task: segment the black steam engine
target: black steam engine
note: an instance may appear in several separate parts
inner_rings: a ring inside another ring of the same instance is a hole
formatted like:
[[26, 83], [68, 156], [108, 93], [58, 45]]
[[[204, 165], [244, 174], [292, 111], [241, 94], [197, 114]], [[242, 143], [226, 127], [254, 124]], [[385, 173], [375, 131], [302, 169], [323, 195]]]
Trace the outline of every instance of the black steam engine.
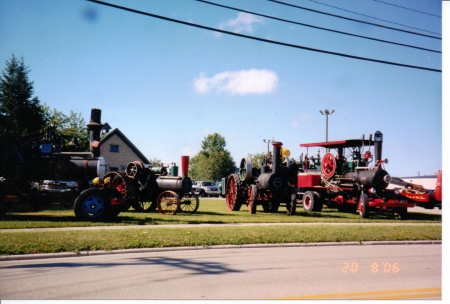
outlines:
[[[281, 203], [285, 203], [287, 214], [294, 214], [296, 205], [295, 177], [299, 168], [297, 164], [292, 164], [288, 155], [282, 155], [282, 142], [273, 142], [273, 153], [271, 158], [263, 165], [258, 168], [253, 168], [250, 158], [242, 158], [240, 165], [239, 172], [235, 174], [231, 174], [226, 180], [224, 187], [227, 208], [231, 211], [239, 211], [243, 203], [247, 205], [251, 214], [256, 212], [257, 205], [262, 205], [264, 211], [269, 212], [277, 212]], [[293, 180], [295, 184], [291, 184]]]
[[106, 220], [110, 220], [116, 217], [120, 212], [125, 211], [132, 207], [137, 211], [153, 211], [157, 209], [161, 214], [172, 215], [180, 211], [192, 213], [197, 211], [199, 204], [199, 200], [196, 194], [192, 190], [192, 181], [187, 175], [189, 164], [189, 156], [182, 156], [181, 161], [182, 171], [180, 176], [176, 176], [178, 173], [178, 167], [173, 165], [169, 173], [166, 167], [157, 165], [145, 165], [141, 162], [135, 161], [128, 164], [125, 171], [106, 173], [103, 178], [93, 180], [98, 187], [85, 190], [76, 198], [74, 205], [74, 211], [77, 218], [95, 221]]
[[[73, 196], [78, 194], [77, 191], [89, 187], [88, 181], [97, 176], [103, 176], [105, 172], [105, 160], [100, 156], [98, 145], [101, 126], [98, 122], [100, 118], [100, 110], [93, 109], [91, 113], [91, 121], [88, 125], [91, 145], [89, 152], [63, 152], [61, 148], [61, 140], [55, 132], [56, 127], [52, 125], [37, 133], [35, 138], [21, 141], [9, 139], [2, 139], [2, 143], [0, 163], [0, 178], [2, 215], [13, 203], [31, 203], [35, 210], [40, 206], [46, 204], [56, 195], [61, 199], [70, 199], [73, 203]], [[76, 181], [77, 187], [68, 191], [46, 191], [42, 183], [47, 180], [65, 180]]]

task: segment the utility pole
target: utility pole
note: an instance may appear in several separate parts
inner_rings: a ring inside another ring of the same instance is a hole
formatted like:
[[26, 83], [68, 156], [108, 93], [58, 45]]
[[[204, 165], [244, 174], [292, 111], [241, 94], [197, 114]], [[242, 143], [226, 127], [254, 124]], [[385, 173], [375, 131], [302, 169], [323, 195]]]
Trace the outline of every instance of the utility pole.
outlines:
[[268, 139], [270, 140], [263, 139], [263, 142], [267, 143], [267, 150], [266, 161], [266, 165], [268, 164], [269, 152], [269, 144], [272, 142], [274, 142], [274, 138], [271, 139], [273, 140]]
[[335, 111], [336, 110], [332, 110], [331, 112], [327, 109], [325, 109], [324, 112], [322, 110], [318, 111], [323, 115], [326, 115], [326, 142], [328, 142], [328, 116], [334, 113]]

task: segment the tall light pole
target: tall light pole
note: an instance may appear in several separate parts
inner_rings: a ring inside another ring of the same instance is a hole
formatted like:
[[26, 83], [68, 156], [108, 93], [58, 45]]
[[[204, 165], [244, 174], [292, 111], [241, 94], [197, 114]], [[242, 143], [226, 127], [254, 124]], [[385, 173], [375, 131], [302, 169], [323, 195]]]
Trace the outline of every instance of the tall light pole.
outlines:
[[325, 109], [324, 112], [322, 110], [318, 111], [323, 115], [326, 115], [326, 142], [328, 142], [328, 116], [334, 113], [335, 111], [336, 110], [332, 110], [331, 112], [327, 109]]
[[273, 140], [268, 139], [270, 140], [263, 139], [263, 142], [267, 143], [267, 148], [268, 146], [267, 151], [266, 160], [266, 164], [267, 166], [269, 155], [269, 146], [270, 142], [273, 142], [274, 140], [274, 138], [271, 139]]

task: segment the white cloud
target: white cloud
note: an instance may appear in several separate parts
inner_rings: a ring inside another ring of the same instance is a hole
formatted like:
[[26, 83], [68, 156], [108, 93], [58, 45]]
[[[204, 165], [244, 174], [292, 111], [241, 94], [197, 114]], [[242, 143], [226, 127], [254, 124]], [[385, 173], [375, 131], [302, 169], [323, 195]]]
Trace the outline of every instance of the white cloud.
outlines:
[[[252, 33], [254, 29], [254, 23], [262, 23], [263, 19], [254, 15], [246, 13], [239, 12], [237, 18], [229, 20], [220, 24], [219, 28], [223, 30], [228, 30], [236, 33], [240, 33], [245, 32]], [[215, 32], [216, 37], [220, 37], [221, 33]]]
[[218, 93], [224, 92], [232, 95], [263, 94], [271, 93], [276, 89], [278, 81], [278, 76], [274, 71], [266, 70], [249, 69], [251, 70], [232, 71], [228, 71], [217, 74], [210, 78], [206, 77], [204, 73], [200, 74], [200, 76], [194, 80], [194, 85], [196, 90], [201, 93], [207, 93], [212, 90], [214, 90]]

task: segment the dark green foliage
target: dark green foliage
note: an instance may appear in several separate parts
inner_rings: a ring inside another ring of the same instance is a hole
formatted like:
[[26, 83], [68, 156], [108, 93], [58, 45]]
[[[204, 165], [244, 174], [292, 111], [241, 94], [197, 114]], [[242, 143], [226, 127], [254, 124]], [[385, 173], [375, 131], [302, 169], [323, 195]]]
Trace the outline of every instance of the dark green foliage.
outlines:
[[0, 135], [4, 138], [8, 136], [17, 138], [22, 137], [32, 136], [36, 131], [40, 131], [45, 125], [44, 114], [39, 102], [38, 97], [33, 97], [33, 82], [28, 81], [28, 74], [30, 71], [25, 65], [22, 57], [19, 61], [13, 54], [11, 59], [4, 62], [6, 66], [0, 77]]
[[195, 180], [203, 180], [216, 181], [234, 172], [235, 168], [235, 163], [229, 151], [225, 149], [226, 143], [225, 138], [218, 133], [214, 133], [207, 136], [202, 142], [202, 150], [191, 159], [189, 173], [191, 178]]

